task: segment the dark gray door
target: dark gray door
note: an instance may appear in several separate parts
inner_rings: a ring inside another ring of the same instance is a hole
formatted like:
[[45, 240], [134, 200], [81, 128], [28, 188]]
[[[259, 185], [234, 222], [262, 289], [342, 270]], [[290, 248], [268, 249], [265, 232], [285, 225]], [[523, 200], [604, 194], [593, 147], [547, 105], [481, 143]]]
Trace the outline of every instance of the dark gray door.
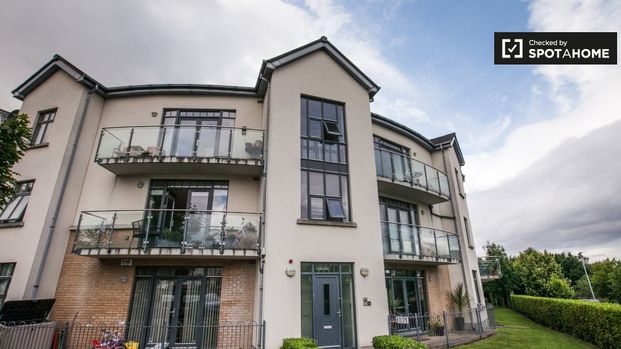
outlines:
[[314, 332], [315, 339], [320, 347], [341, 347], [341, 315], [339, 295], [340, 295], [339, 286], [339, 280], [338, 276], [315, 276], [313, 284], [314, 290], [313, 312]]

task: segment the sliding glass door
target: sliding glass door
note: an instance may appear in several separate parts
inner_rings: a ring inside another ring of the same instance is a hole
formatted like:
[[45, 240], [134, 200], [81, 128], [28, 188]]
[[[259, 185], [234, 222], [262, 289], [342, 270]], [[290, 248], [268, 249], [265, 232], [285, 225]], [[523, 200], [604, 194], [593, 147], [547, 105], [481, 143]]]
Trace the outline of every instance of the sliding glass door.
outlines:
[[221, 275], [221, 268], [145, 268], [140, 270], [136, 281], [128, 331], [128, 339], [141, 342], [141, 347], [147, 347], [159, 345], [163, 348], [216, 348], [217, 340], [220, 303]]

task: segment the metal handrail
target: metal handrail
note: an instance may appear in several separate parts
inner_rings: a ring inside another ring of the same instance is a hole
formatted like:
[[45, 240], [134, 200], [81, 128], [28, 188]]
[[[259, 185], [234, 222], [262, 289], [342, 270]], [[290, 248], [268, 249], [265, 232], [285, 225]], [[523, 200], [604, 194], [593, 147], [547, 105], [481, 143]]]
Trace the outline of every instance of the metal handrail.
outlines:
[[428, 229], [440, 232], [446, 233], [450, 235], [458, 236], [458, 234], [453, 232], [448, 231], [427, 226], [412, 224], [395, 222], [380, 220], [380, 223], [394, 224], [399, 225], [404, 225], [416, 228], [419, 228]]
[[197, 128], [226, 129], [234, 129], [256, 131], [265, 132], [265, 130], [256, 128], [243, 127], [229, 126], [224, 126], [210, 125], [206, 126], [192, 125], [166, 124], [161, 124], [159, 125], [139, 125], [115, 126], [103, 127], [101, 131], [112, 129], [124, 129], [147, 128], [166, 128], [170, 127], [189, 128]]
[[401, 153], [387, 149], [380, 148], [376, 146], [375, 145], [374, 149], [385, 152], [401, 156], [410, 160], [431, 168], [445, 175], [447, 175], [446, 173], [439, 169], [433, 166], [409, 156], [409, 155]]

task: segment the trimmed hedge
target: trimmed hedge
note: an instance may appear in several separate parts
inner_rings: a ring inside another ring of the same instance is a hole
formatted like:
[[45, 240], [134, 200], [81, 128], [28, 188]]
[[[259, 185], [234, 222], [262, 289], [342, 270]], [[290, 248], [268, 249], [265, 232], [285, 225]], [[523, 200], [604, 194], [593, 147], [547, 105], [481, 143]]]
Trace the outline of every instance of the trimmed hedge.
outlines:
[[306, 349], [319, 348], [314, 340], [310, 338], [303, 337], [301, 338], [287, 338], [283, 339], [283, 343], [281, 347], [281, 349]]
[[591, 343], [603, 349], [621, 348], [621, 305], [606, 303], [589, 302], [585, 301], [515, 295], [511, 296], [514, 309], [536, 322], [547, 327], [563, 332]]
[[372, 342], [374, 348], [377, 349], [426, 349], [427, 346], [414, 340], [395, 335], [386, 335], [380, 336], [373, 337]]

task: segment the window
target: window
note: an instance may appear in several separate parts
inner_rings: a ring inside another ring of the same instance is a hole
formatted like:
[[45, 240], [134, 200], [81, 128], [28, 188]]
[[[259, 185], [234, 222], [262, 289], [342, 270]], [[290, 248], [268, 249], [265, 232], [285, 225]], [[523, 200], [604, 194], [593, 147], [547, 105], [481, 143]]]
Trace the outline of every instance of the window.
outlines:
[[481, 297], [479, 291], [478, 285], [479, 283], [478, 278], [478, 274], [476, 270], [472, 270], [472, 274], [473, 278], [475, 292], [476, 296], [476, 300], [477, 304], [481, 304]]
[[1, 309], [6, 298], [6, 297], [15, 266], [15, 263], [1, 263], [0, 266], [0, 309]]
[[35, 123], [33, 132], [32, 145], [39, 145], [48, 143], [49, 134], [48, 130], [51, 123], [55, 120], [56, 109], [40, 112], [39, 112]]
[[464, 193], [463, 185], [462, 181], [463, 179], [457, 168], [454, 169], [455, 173], [455, 178], [456, 182], [459, 192], [459, 193], [463, 198], [465, 195], [465, 191]]
[[468, 246], [472, 249], [474, 248], [474, 244], [471, 233], [471, 230], [468, 219], [465, 217], [463, 217], [464, 223], [464, 227], [466, 235], [467, 240], [468, 242]]
[[344, 115], [344, 106], [338, 103], [301, 97], [301, 182], [302, 192], [301, 217], [306, 219], [350, 221], [348, 168], [347, 161], [347, 150]]
[[[421, 242], [419, 241], [419, 237], [416, 226], [417, 220], [416, 206], [408, 203], [391, 199], [379, 197], [380, 207], [380, 215], [384, 254], [397, 254], [420, 255]], [[435, 250], [435, 244], [431, 246], [423, 245], [423, 248]]]
[[26, 181], [22, 182], [18, 182], [17, 185], [16, 192], [13, 198], [9, 201], [0, 214], [0, 223], [11, 223], [18, 222], [22, 221], [30, 196], [34, 183], [34, 181]]

